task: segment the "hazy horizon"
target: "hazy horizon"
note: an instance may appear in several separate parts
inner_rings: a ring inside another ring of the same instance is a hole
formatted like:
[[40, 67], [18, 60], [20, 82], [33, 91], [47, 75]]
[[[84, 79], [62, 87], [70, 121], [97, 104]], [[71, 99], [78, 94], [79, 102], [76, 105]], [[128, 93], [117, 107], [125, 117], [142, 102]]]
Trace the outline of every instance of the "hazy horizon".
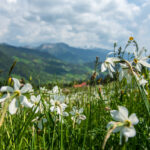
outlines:
[[0, 28], [0, 43], [7, 43], [13, 45], [19, 46], [32, 45], [39, 45], [43, 43], [58, 43], [62, 42], [74, 47], [87, 48], [92, 48], [96, 47], [100, 48], [113, 49], [113, 43], [117, 41], [118, 45], [124, 46], [128, 40], [129, 36], [133, 36], [139, 44], [140, 48], [144, 46], [148, 49], [150, 49], [150, 41], [149, 43], [150, 35], [149, 27], [150, 23], [150, 13], [149, 15], [150, 2], [147, 0], [132, 1], [126, 0], [82, 0], [84, 1], [74, 0], [71, 1], [67, 0], [31, 0], [33, 1], [27, 0], [1, 0], [0, 7], [0, 17], [1, 21]]

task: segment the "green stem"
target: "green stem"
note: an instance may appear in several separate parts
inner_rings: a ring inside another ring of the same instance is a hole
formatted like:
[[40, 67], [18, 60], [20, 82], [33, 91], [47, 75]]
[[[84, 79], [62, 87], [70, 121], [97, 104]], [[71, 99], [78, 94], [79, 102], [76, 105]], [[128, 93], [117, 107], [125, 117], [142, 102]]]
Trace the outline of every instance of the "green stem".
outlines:
[[55, 132], [56, 130], [55, 125], [56, 127], [56, 123], [55, 121], [54, 128], [52, 141], [52, 145], [51, 149], [53, 150], [54, 142]]
[[123, 135], [122, 142], [121, 150], [126, 150], [126, 146], [125, 137]]
[[62, 120], [63, 122], [62, 114], [61, 117], [61, 150], [63, 150], [63, 125]]

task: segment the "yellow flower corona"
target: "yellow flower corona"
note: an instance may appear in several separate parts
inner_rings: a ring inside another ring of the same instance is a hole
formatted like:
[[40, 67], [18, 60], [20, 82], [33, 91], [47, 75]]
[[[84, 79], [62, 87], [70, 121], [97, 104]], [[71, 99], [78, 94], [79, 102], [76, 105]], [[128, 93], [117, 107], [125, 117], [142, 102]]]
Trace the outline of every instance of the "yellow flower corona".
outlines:
[[132, 41], [135, 39], [131, 36], [130, 38], [129, 36], [129, 40]]
[[21, 96], [21, 94], [20, 90], [16, 90], [14, 93], [18, 95], [16, 96]]
[[136, 65], [138, 62], [138, 60], [136, 58], [133, 60]]
[[125, 119], [124, 124], [126, 127], [131, 127], [132, 125], [132, 124], [130, 120], [126, 120]]

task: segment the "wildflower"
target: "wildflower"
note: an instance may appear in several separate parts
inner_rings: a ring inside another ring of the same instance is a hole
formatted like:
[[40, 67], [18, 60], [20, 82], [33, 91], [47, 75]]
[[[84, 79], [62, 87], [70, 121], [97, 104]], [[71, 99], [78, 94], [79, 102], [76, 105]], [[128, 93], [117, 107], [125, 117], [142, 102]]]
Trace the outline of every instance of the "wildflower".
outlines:
[[139, 84], [144, 87], [148, 82], [147, 79], [146, 81], [142, 75], [141, 78], [139, 80]]
[[61, 91], [58, 86], [54, 86], [52, 90], [52, 93], [58, 94], [60, 91], [61, 93]]
[[81, 123], [81, 120], [85, 120], [86, 118], [86, 116], [81, 114], [83, 113], [83, 108], [80, 108], [79, 110], [74, 106], [72, 111], [69, 113], [72, 115], [71, 119], [73, 120], [74, 124], [75, 122], [79, 124]]
[[64, 102], [64, 96], [58, 95], [54, 95], [54, 98], [53, 96], [54, 99], [51, 99], [50, 102], [51, 104], [50, 111], [55, 113], [58, 115], [55, 115], [53, 119], [55, 120], [53, 121], [58, 121], [62, 123], [64, 123], [64, 119], [63, 116], [68, 116], [68, 114], [69, 113], [65, 112], [65, 110], [67, 106]]
[[148, 95], [147, 90], [146, 92], [145, 86], [148, 82], [149, 81], [145, 80], [143, 76], [141, 76], [138, 81], [141, 86], [142, 86], [144, 91], [146, 95]]
[[135, 39], [132, 37], [133, 36], [129, 37], [129, 41], [133, 41]]
[[52, 95], [57, 95], [62, 93], [62, 91], [58, 86], [54, 86], [52, 90], [47, 92]]
[[31, 101], [33, 104], [34, 105], [32, 106], [34, 111], [36, 109], [35, 113], [36, 113], [43, 110], [43, 106], [41, 101], [39, 100], [41, 100], [41, 96], [39, 94], [37, 97], [33, 95], [32, 95], [30, 99], [31, 99]]
[[126, 64], [120, 64], [121, 67], [119, 73], [119, 81], [120, 81], [124, 78], [126, 78], [128, 84], [129, 83], [130, 83], [132, 79], [132, 72], [131, 71]]
[[29, 84], [25, 84], [22, 88], [21, 85], [18, 79], [14, 78], [12, 78], [14, 82], [14, 88], [13, 88], [9, 86], [5, 86], [1, 87], [0, 92], [7, 92], [7, 94], [4, 94], [2, 98], [0, 99], [0, 103], [1, 102], [5, 101], [8, 97], [8, 95], [9, 93], [14, 94], [16, 94], [16, 96], [14, 97], [9, 105], [9, 111], [11, 114], [15, 114], [19, 106], [19, 104], [20, 104], [26, 107], [30, 107], [31, 109], [32, 105], [27, 99], [26, 96], [22, 95], [28, 92], [32, 91], [32, 86]]
[[112, 67], [115, 67], [115, 62], [121, 60], [118, 58], [112, 57], [108, 57], [104, 62], [103, 64], [102, 62], [101, 68], [101, 72], [105, 72], [107, 69], [111, 77], [113, 77], [113, 73], [111, 72], [115, 72], [114, 68]]
[[133, 75], [138, 81], [139, 79], [139, 78], [137, 74], [137, 73], [132, 70], [131, 71], [131, 67], [130, 69], [126, 64], [120, 64], [121, 67], [119, 73], [119, 81], [120, 81], [124, 78], [126, 78], [128, 84], [131, 83]]
[[132, 64], [135, 64], [135, 67], [140, 73], [143, 65], [144, 66], [150, 68], [150, 64], [145, 61], [150, 57], [143, 57], [142, 54], [145, 50], [146, 49], [141, 49], [139, 52], [135, 51], [134, 53], [134, 57], [135, 57], [133, 61], [132, 60]]
[[[125, 136], [126, 143], [127, 142], [129, 137], [134, 137], [136, 135], [136, 131], [133, 125], [139, 124], [138, 123], [139, 121], [135, 113], [131, 114], [128, 118], [128, 112], [127, 108], [122, 106], [118, 106], [119, 112], [118, 110], [114, 110], [110, 111], [112, 117], [115, 121], [112, 121], [108, 123], [107, 128], [110, 128], [116, 125], [117, 125], [115, 129], [113, 130], [114, 134], [116, 132], [120, 132], [120, 145], [122, 142], [122, 136]], [[118, 122], [115, 122], [116, 120]]]
[[61, 102], [61, 101], [51, 99], [50, 101], [51, 105], [50, 110], [52, 111], [50, 112], [55, 112], [59, 115], [65, 115], [66, 113], [67, 112], [64, 113], [65, 108], [66, 110], [67, 105], [66, 104]]

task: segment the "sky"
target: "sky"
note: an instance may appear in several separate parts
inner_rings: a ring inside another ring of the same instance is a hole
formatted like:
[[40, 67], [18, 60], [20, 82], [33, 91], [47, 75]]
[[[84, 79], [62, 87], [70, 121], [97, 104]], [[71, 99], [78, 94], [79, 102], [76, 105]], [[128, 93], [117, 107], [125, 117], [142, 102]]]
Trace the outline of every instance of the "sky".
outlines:
[[18, 46], [29, 45], [39, 45], [42, 43], [52, 43], [63, 42], [75, 47], [90, 48], [97, 47], [102, 48], [113, 49], [113, 43], [117, 42], [118, 45], [125, 46], [130, 36], [133, 36], [138, 43], [140, 48], [144, 47], [150, 50], [150, 0], [0, 0], [0, 43], [6, 43]]

